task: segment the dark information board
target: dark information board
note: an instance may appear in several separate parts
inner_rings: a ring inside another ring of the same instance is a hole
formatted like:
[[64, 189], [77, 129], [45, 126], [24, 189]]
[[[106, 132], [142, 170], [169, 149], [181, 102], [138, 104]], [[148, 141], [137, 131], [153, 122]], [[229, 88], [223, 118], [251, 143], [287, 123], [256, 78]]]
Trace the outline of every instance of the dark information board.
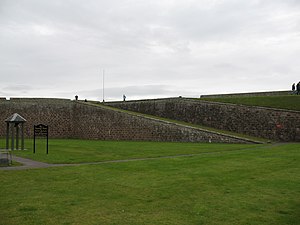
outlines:
[[39, 125], [34, 125], [34, 144], [33, 153], [35, 153], [36, 149], [36, 137], [46, 137], [47, 141], [46, 146], [46, 154], [48, 154], [48, 126], [43, 124], [37, 124]]

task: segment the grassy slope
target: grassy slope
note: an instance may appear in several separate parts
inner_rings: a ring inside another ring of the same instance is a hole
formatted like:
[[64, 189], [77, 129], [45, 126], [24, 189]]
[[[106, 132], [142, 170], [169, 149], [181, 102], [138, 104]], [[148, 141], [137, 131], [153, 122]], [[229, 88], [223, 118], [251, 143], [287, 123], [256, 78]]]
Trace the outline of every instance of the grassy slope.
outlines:
[[246, 97], [234, 97], [212, 98], [201, 98], [198, 100], [203, 100], [219, 102], [228, 103], [239, 104], [243, 105], [258, 106], [274, 108], [281, 109], [286, 109], [300, 111], [300, 95], [290, 95], [286, 96], [268, 96]]
[[224, 224], [249, 224], [253, 225], [268, 224], [297, 224], [300, 220], [299, 212], [300, 204], [300, 159], [299, 144], [289, 144], [271, 148], [267, 146], [257, 150], [218, 153], [185, 158], [163, 159], [158, 160], [73, 167], [40, 169], [21, 171], [0, 171], [1, 186], [0, 191], [1, 200], [0, 211], [0, 224], [132, 224]]

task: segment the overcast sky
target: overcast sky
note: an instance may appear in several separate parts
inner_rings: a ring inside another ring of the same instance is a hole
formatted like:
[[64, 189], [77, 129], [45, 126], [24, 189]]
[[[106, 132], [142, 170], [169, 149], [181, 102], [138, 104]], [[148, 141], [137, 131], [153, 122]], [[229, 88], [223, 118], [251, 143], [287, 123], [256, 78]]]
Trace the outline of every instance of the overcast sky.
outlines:
[[293, 82], [300, 82], [300, 0], [142, 0], [0, 0], [0, 97], [52, 97], [73, 98], [77, 94], [82, 99], [102, 100], [103, 74], [104, 69], [105, 100], [121, 100], [124, 93], [129, 99], [154, 98], [176, 96], [197, 97], [202, 94], [279, 90], [289, 90]]

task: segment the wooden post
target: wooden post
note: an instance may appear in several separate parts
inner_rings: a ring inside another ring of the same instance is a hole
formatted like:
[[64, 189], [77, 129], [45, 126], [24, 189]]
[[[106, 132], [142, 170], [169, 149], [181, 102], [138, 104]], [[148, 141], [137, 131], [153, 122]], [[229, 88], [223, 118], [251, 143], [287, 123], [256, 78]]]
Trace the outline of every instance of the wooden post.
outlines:
[[11, 146], [11, 150], [14, 150], [14, 132], [15, 134], [14, 130], [14, 126], [12, 126], [11, 133], [12, 133]]
[[21, 149], [24, 150], [24, 125], [22, 122], [21, 127]]
[[46, 150], [46, 154], [48, 154], [48, 125], [46, 129], [47, 129], [46, 139], [47, 137], [47, 144], [46, 142], [47, 145]]
[[36, 127], [34, 124], [34, 137], [33, 150], [34, 155], [35, 153], [35, 149], [36, 143], [35, 145], [36, 134], [35, 136], [36, 131], [35, 127]]
[[9, 132], [10, 124], [7, 122], [6, 138], [6, 148], [8, 151], [9, 147]]
[[16, 129], [16, 150], [20, 149], [19, 148], [19, 124], [17, 124], [15, 125]]

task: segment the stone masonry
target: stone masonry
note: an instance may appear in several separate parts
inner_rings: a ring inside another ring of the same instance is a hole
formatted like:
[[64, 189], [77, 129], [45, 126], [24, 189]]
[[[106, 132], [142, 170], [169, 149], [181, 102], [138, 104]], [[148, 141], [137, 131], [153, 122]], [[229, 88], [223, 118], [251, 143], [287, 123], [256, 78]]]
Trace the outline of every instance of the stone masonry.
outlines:
[[33, 137], [33, 126], [41, 123], [46, 124], [50, 124], [49, 131], [50, 137], [57, 138], [68, 138], [73, 136], [73, 107], [74, 103], [70, 100], [64, 99], [59, 99], [25, 98], [11, 98], [10, 100], [0, 101], [0, 136], [3, 137], [5, 136], [5, 131], [4, 126], [6, 125], [3, 121], [8, 117], [14, 113], [18, 113], [27, 120], [27, 121], [24, 127], [24, 133], [25, 137]]
[[[16, 112], [23, 116], [28, 121], [25, 125], [25, 137], [33, 137], [33, 125], [43, 123], [49, 126], [49, 138], [72, 138], [89, 139], [112, 140], [132, 140], [155, 141], [197, 142], [204, 142], [241, 143], [252, 143], [249, 141], [230, 136], [207, 131], [199, 129], [158, 120], [130, 114], [99, 106], [90, 105], [80, 102], [63, 99], [14, 99], [0, 101], [0, 121], [3, 121], [12, 114]], [[5, 137], [5, 122], [0, 125], [0, 136]]]
[[167, 99], [146, 100], [134, 101], [105, 103], [108, 105], [122, 109], [139, 112], [143, 113], [171, 119], [183, 121], [195, 124], [203, 125], [219, 129], [226, 130], [269, 139], [273, 140], [290, 142], [295, 141], [300, 141], [300, 112], [298, 111], [274, 109], [261, 107], [245, 106], [232, 104], [220, 103], [196, 100], [180, 98], [171, 98]]

